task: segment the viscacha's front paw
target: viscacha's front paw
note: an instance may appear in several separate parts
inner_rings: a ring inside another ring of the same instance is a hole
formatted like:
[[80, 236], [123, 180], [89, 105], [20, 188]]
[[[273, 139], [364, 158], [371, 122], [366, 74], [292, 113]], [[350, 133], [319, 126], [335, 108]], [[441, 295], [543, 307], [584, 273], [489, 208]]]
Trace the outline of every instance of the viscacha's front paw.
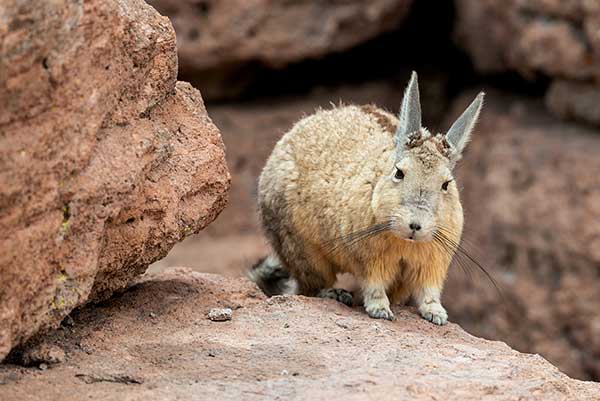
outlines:
[[391, 320], [389, 321], [395, 320], [395, 317], [393, 313], [390, 309], [389, 307], [379, 306], [366, 306], [365, 309], [367, 313], [371, 318], [382, 319]]
[[436, 302], [422, 304], [419, 308], [419, 311], [422, 317], [427, 320], [437, 325], [446, 325], [448, 316], [444, 307], [440, 303]]

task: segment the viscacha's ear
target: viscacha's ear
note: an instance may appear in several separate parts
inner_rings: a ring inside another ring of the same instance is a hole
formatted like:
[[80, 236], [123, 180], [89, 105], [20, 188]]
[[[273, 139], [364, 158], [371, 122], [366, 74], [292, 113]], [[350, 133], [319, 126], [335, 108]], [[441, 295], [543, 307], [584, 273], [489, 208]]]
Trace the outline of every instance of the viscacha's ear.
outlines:
[[451, 144], [454, 149], [453, 155], [452, 157], [455, 161], [460, 159], [463, 151], [470, 139], [471, 134], [479, 115], [483, 105], [484, 93], [480, 92], [472, 103], [467, 108], [463, 113], [454, 123], [446, 134], [447, 141]]
[[396, 131], [396, 140], [397, 154], [403, 149], [409, 135], [414, 132], [420, 130], [421, 126], [421, 108], [419, 95], [418, 80], [417, 73], [413, 71], [408, 85], [405, 91], [400, 111], [399, 120], [399, 124]]

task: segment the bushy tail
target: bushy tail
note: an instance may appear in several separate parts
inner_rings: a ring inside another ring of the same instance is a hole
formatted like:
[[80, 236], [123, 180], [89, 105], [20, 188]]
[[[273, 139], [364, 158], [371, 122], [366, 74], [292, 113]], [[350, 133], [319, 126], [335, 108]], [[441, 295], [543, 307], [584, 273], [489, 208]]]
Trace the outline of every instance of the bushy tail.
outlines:
[[287, 269], [285, 269], [276, 255], [269, 255], [269, 256], [258, 261], [248, 273], [248, 277], [259, 286], [260, 289], [268, 296], [287, 294], [297, 294], [297, 283], [290, 275]]

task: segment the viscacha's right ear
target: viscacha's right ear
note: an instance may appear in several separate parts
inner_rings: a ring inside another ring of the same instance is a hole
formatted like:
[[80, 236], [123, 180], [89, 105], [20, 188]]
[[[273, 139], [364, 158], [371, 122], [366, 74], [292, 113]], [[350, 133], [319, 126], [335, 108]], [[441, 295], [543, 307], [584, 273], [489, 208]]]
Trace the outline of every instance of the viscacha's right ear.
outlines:
[[455, 161], [459, 160], [465, 147], [469, 141], [474, 127], [476, 123], [483, 105], [484, 93], [480, 92], [474, 100], [454, 123], [446, 134], [447, 141], [454, 147], [452, 158]]
[[409, 135], [421, 129], [421, 109], [417, 73], [413, 71], [408, 85], [405, 91], [399, 115], [399, 124], [397, 128], [395, 136], [396, 140], [396, 150], [397, 154], [401, 153]]

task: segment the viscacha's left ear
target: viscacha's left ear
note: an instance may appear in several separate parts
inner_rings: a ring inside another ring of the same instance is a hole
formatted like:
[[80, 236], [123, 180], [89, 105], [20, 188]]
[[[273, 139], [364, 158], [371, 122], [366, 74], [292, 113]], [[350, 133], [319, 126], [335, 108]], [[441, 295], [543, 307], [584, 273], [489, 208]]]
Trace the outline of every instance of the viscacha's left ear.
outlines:
[[475, 99], [463, 113], [454, 123], [446, 134], [447, 141], [453, 146], [453, 153], [452, 157], [453, 161], [459, 160], [465, 147], [470, 140], [470, 137], [483, 105], [484, 93], [480, 92]]

